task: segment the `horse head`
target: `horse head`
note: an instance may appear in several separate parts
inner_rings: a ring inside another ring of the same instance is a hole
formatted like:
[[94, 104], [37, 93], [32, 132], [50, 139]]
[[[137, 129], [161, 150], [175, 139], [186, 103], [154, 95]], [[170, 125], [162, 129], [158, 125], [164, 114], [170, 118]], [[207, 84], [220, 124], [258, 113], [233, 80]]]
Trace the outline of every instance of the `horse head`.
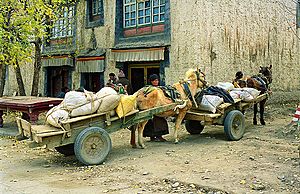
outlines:
[[266, 84], [268, 85], [272, 83], [272, 65], [268, 66], [263, 66], [265, 67], [260, 66], [259, 74], [260, 72], [266, 79], [268, 83]]
[[186, 73], [185, 77], [188, 82], [195, 82], [196, 84], [196, 88], [203, 88], [207, 86], [207, 81], [205, 79], [205, 73], [203, 72], [199, 69], [189, 69]]

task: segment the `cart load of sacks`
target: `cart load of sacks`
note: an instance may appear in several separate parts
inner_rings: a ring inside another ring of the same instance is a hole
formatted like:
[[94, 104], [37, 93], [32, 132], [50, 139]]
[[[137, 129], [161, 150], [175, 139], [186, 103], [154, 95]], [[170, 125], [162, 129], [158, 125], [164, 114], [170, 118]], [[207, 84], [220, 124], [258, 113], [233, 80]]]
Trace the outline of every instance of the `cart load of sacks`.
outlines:
[[135, 100], [136, 96], [132, 95], [128, 95], [118, 94], [113, 88], [109, 87], [105, 87], [96, 93], [84, 90], [84, 92], [73, 91], [67, 92], [65, 96], [63, 101], [58, 105], [49, 110], [46, 115], [46, 123], [56, 127], [61, 127], [60, 122], [66, 120], [70, 118], [75, 117], [97, 113], [110, 113], [110, 116], [115, 116], [116, 113], [120, 118], [132, 111], [136, 109], [136, 102]]
[[198, 109], [201, 110], [208, 111], [214, 113], [216, 113], [218, 106], [222, 104], [223, 103], [234, 103], [236, 99], [241, 99], [242, 101], [249, 102], [255, 99], [260, 93], [261, 92], [256, 89], [252, 88], [234, 88], [234, 84], [227, 82], [220, 82], [215, 86], [211, 86], [197, 93], [195, 97], [195, 100], [198, 105]]

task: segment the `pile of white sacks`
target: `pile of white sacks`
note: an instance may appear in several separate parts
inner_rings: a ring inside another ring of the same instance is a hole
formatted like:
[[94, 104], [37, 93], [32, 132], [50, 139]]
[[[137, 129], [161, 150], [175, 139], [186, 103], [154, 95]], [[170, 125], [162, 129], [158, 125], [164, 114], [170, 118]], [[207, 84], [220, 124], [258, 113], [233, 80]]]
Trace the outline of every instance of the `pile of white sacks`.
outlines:
[[102, 113], [106, 112], [111, 111], [111, 117], [114, 113], [114, 109], [118, 106], [121, 97], [113, 88], [109, 87], [104, 87], [99, 91], [95, 94], [92, 92], [87, 91], [81, 92], [73, 91], [67, 92], [65, 96], [63, 101], [58, 105], [49, 110], [46, 115], [46, 123], [56, 127], [60, 127], [60, 122], [69, 118], [96, 113]]
[[[232, 83], [226, 82], [219, 82], [216, 86], [220, 88], [222, 88], [230, 93], [230, 95], [234, 100], [236, 99], [240, 99], [243, 101], [248, 102], [256, 98], [260, 93], [261, 92], [253, 88], [234, 88], [234, 86]], [[223, 98], [220, 97], [215, 95], [204, 95], [202, 99], [200, 106], [199, 104], [199, 109], [202, 110], [208, 111], [214, 113], [217, 111], [217, 107], [224, 102]]]

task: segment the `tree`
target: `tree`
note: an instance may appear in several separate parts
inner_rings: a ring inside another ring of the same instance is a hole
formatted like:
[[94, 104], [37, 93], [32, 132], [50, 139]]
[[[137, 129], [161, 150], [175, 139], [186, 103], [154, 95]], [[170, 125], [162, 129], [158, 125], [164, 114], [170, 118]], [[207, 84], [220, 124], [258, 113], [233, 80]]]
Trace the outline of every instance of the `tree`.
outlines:
[[[41, 65], [41, 49], [42, 41], [47, 39], [50, 34], [51, 25], [64, 6], [74, 3], [76, 1], [60, 0], [50, 0], [46, 1], [40, 0], [2, 0], [0, 3], [0, 74], [0, 96], [3, 96], [5, 83], [6, 67], [8, 65], [13, 65], [16, 74], [16, 78], [18, 83], [20, 95], [26, 95], [21, 73], [20, 65], [25, 63], [32, 62], [32, 53], [35, 52], [34, 63], [34, 71], [31, 95], [37, 95], [38, 91]], [[34, 42], [34, 47], [30, 44]]]

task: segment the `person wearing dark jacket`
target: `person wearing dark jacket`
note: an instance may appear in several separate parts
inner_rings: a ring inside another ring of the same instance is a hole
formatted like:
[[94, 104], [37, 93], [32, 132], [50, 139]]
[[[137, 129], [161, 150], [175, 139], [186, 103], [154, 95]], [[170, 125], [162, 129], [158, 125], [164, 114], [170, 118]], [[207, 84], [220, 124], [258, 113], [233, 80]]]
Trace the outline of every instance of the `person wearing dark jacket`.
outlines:
[[63, 87], [62, 86], [61, 91], [57, 96], [57, 98], [64, 98], [66, 93], [70, 90], [69, 89], [68, 87]]
[[[154, 116], [152, 120], [151, 118], [147, 123], [144, 129], [143, 136], [146, 137], [150, 137], [150, 141], [163, 142], [167, 140], [162, 137], [164, 135], [169, 134], [168, 125], [168, 124], [165, 118], [161, 117]], [[159, 79], [158, 75], [154, 74], [150, 75], [149, 79], [152, 86], [159, 86]]]
[[133, 93], [133, 91], [132, 86], [129, 80], [126, 78], [124, 73], [123, 70], [120, 70], [118, 75], [118, 79], [117, 84], [122, 84], [122, 85], [126, 91], [128, 95], [134, 94]]

